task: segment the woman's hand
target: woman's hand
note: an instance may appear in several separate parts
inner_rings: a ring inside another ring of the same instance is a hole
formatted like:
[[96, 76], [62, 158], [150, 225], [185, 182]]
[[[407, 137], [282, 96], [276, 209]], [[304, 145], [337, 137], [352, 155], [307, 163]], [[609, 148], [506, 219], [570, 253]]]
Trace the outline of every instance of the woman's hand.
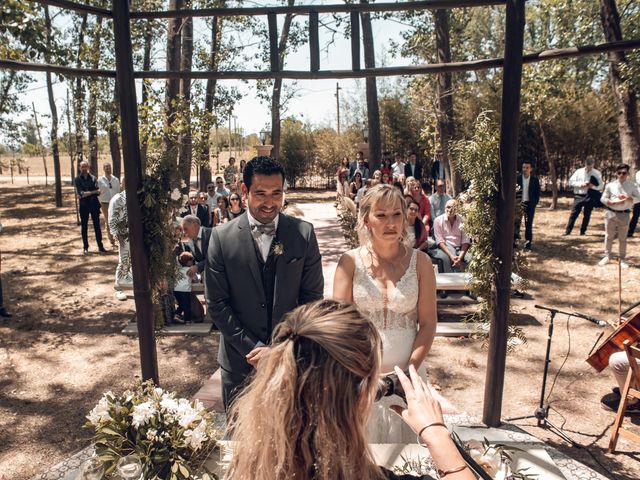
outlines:
[[409, 369], [410, 379], [405, 375], [399, 367], [395, 366], [395, 371], [404, 390], [407, 402], [407, 406], [392, 405], [391, 409], [396, 413], [417, 433], [426, 426], [433, 423], [443, 423], [443, 416], [439, 402], [433, 398], [427, 386], [419, 376], [414, 366], [410, 365]]

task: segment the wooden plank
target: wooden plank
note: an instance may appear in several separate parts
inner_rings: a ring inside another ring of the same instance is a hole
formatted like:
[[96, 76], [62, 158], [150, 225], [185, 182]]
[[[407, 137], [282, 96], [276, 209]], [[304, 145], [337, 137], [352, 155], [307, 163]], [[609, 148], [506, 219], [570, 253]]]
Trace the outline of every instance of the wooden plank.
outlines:
[[158, 385], [159, 379], [151, 289], [149, 259], [144, 245], [143, 218], [138, 198], [138, 191], [142, 184], [142, 171], [138, 124], [136, 89], [134, 76], [128, 1], [113, 1], [113, 18], [115, 45], [115, 52], [122, 138], [123, 159], [126, 181], [126, 200], [129, 223], [129, 236], [136, 312], [142, 375], [143, 380], [151, 379]]
[[359, 13], [354, 11], [350, 13], [351, 35], [351, 47], [352, 69], [355, 73], [361, 69], [360, 64], [360, 17]]
[[[168, 78], [214, 79], [227, 80], [239, 79], [244, 80], [273, 79], [277, 78], [288, 79], [338, 79], [414, 75], [483, 70], [502, 67], [504, 62], [502, 58], [477, 60], [439, 64], [428, 64], [393, 67], [380, 67], [355, 71], [350, 70], [320, 71], [316, 72], [284, 70], [278, 72], [260, 71], [226, 71], [208, 72], [204, 71], [182, 72], [152, 71], [140, 71], [134, 72], [135, 78], [163, 79]], [[640, 49], [640, 39], [594, 45], [551, 50], [525, 55], [522, 60], [526, 64], [549, 60], [555, 60], [585, 56], [614, 51], [633, 50]], [[21, 62], [4, 59], [0, 59], [0, 67], [7, 70], [50, 72], [69, 76], [100, 77], [113, 78], [116, 74], [114, 70], [104, 70], [80, 69], [55, 65]]]
[[280, 72], [280, 66], [278, 50], [278, 42], [277, 19], [277, 15], [273, 12], [268, 12], [268, 31], [269, 35], [270, 57], [270, 66], [271, 72]]
[[67, 0], [29, 0], [29, 1], [43, 5], [61, 8], [61, 9], [75, 11], [79, 13], [87, 13], [96, 15], [102, 17], [112, 18], [112, 13], [109, 9], [102, 8]]
[[310, 59], [310, 68], [311, 72], [318, 72], [320, 69], [320, 59], [319, 36], [319, 16], [317, 11], [313, 11], [309, 13], [309, 37]]
[[266, 15], [271, 12], [281, 15], [285, 14], [304, 15], [314, 11], [321, 13], [379, 12], [410, 11], [478, 7], [498, 5], [504, 5], [507, 0], [425, 0], [423, 1], [410, 1], [399, 3], [393, 3], [389, 2], [361, 4], [305, 5], [257, 7], [217, 8], [155, 11], [137, 11], [131, 12], [131, 19], [153, 19], [192, 16], [190, 17], [235, 16], [251, 16]]
[[509, 0], [507, 4], [505, 24], [505, 55], [502, 94], [500, 149], [500, 167], [496, 214], [496, 224], [500, 230], [494, 241], [494, 252], [498, 270], [492, 287], [491, 298], [491, 320], [483, 410], [483, 423], [494, 428], [500, 425], [501, 419], [507, 344], [511, 285], [511, 273], [513, 246], [516, 178], [522, 72], [523, 65], [522, 58], [525, 20], [525, 0]]

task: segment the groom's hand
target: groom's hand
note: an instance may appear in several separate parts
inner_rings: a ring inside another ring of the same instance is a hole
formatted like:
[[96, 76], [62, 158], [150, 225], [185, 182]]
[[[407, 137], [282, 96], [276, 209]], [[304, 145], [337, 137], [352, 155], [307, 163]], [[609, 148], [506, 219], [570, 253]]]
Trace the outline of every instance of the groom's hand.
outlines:
[[268, 355], [269, 351], [269, 347], [263, 346], [254, 349], [246, 356], [247, 362], [253, 367], [257, 369], [259, 364], [260, 360]]

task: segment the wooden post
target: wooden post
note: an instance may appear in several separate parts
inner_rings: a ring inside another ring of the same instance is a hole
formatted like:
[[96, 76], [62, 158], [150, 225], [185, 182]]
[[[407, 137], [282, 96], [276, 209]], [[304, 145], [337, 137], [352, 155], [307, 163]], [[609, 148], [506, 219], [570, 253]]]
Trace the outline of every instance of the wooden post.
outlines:
[[495, 235], [494, 252], [498, 262], [498, 270], [491, 294], [491, 320], [483, 412], [483, 421], [487, 426], [496, 427], [500, 424], [506, 359], [508, 320], [509, 315], [514, 226], [517, 149], [519, 124], [523, 42], [525, 19], [525, 0], [508, 0], [506, 8], [505, 49], [503, 83], [500, 149], [500, 165], [496, 215], [497, 219], [497, 230]]
[[350, 12], [351, 34], [351, 45], [352, 67], [353, 71], [360, 71], [360, 22], [359, 13], [355, 11]]
[[152, 379], [157, 385], [159, 381], [149, 269], [149, 259], [143, 242], [142, 215], [137, 193], [142, 184], [142, 174], [135, 80], [133, 74], [133, 64], [130, 25], [129, 4], [128, 0], [113, 0], [113, 16], [116, 64], [122, 138], [123, 161], [126, 180], [126, 194], [134, 291], [142, 374], [143, 380]]
[[280, 71], [280, 66], [278, 50], [277, 14], [270, 11], [267, 16], [268, 18], [269, 46], [270, 44], [270, 68], [271, 72], [276, 72]]
[[318, 12], [313, 11], [309, 13], [309, 37], [310, 59], [310, 69], [312, 72], [316, 72], [320, 70], [320, 60], [319, 37], [318, 29], [319, 27], [319, 19]]

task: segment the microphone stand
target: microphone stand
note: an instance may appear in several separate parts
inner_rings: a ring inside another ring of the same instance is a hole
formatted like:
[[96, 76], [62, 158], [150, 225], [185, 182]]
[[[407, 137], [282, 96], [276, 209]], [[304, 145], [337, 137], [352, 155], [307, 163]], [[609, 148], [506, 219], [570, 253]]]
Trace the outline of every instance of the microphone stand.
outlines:
[[[550, 361], [550, 354], [554, 325], [555, 314], [560, 313], [570, 315], [575, 315], [574, 313], [564, 312], [553, 308], [535, 305], [535, 308], [543, 309], [549, 311], [550, 321], [549, 320], [548, 334], [546, 348], [545, 360], [539, 405], [532, 415], [516, 417], [505, 419], [508, 421], [520, 420], [533, 418], [537, 419], [537, 426], [551, 431], [567, 442], [573, 447], [582, 448], [582, 445], [578, 443], [571, 438], [559, 427], [553, 424], [548, 418], [550, 406], [545, 404], [545, 396], [548, 373]], [[588, 320], [593, 321], [590, 317]]]

